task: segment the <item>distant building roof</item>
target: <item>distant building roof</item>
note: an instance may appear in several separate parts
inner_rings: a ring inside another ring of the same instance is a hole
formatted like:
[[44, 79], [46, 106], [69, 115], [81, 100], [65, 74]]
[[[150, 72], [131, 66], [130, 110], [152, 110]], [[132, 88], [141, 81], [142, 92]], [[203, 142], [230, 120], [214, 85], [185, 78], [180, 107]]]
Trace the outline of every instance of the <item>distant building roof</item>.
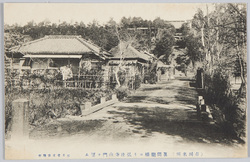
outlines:
[[189, 20], [175, 20], [171, 21], [167, 21], [170, 23], [177, 29], [181, 27], [182, 25], [183, 24], [191, 21]]
[[146, 54], [140, 52], [130, 45], [129, 45], [125, 43], [121, 43], [121, 44], [113, 48], [109, 51], [112, 55], [110, 58], [111, 59], [120, 59], [122, 54], [122, 58], [127, 59], [142, 59], [146, 61], [148, 61], [150, 58], [150, 56]]
[[98, 55], [102, 52], [101, 48], [96, 45], [93, 44], [84, 39], [80, 36], [74, 35], [50, 35], [39, 39], [25, 43], [20, 46], [17, 46], [10, 49], [10, 52], [14, 52], [25, 54], [23, 55], [30, 54], [78, 54], [91, 53], [91, 52]]

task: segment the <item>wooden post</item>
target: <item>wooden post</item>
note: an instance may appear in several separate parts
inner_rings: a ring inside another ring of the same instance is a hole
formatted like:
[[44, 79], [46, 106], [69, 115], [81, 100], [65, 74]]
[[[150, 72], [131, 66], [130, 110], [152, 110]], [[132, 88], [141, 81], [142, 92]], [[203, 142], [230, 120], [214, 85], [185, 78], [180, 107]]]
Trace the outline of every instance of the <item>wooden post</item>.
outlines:
[[12, 102], [12, 109], [13, 113], [11, 134], [11, 140], [19, 140], [28, 139], [29, 137], [29, 101], [26, 99], [18, 99]]

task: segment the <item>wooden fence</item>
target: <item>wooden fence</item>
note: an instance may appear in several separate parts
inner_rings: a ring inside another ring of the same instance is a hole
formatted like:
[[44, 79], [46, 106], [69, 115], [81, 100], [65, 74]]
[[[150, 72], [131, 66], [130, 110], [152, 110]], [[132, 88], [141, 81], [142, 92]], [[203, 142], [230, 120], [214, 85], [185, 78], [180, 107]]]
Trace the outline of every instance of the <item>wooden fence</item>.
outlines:
[[56, 83], [56, 85], [61, 85], [66, 88], [73, 89], [100, 89], [104, 87], [105, 83], [101, 81], [97, 81], [83, 80], [73, 80], [71, 81], [55, 81]]
[[[59, 79], [46, 81], [41, 79], [43, 77], [34, 76], [36, 77], [29, 76], [31, 72], [28, 71], [28, 72], [26, 76], [24, 71], [20, 74], [14, 77], [5, 77], [5, 87], [11, 88], [11, 89], [15, 88], [30, 89], [48, 89], [52, 87], [56, 89], [62, 88], [75, 89], [85, 89], [90, 90], [88, 89], [95, 90], [100, 89], [113, 88], [115, 87], [117, 83], [114, 76], [112, 75], [104, 76], [106, 75], [75, 75], [71, 78], [66, 80]], [[133, 77], [134, 79], [130, 80], [127, 84], [130, 89], [136, 89], [135, 83], [135, 77]]]
[[115, 87], [115, 86], [117, 83], [116, 82], [109, 79], [105, 81], [103, 80], [94, 79], [92, 80], [83, 78], [79, 79], [63, 80], [55, 80], [52, 82], [47, 82], [45, 83], [41, 81], [38, 83], [37, 84], [35, 79], [25, 78], [19, 77], [21, 78], [14, 78], [6, 77], [5, 80], [5, 87], [14, 89], [12, 88], [33, 89], [47, 89], [52, 87], [52, 85], [54, 89], [66, 88], [69, 89], [79, 89], [94, 90], [103, 89], [111, 87]]

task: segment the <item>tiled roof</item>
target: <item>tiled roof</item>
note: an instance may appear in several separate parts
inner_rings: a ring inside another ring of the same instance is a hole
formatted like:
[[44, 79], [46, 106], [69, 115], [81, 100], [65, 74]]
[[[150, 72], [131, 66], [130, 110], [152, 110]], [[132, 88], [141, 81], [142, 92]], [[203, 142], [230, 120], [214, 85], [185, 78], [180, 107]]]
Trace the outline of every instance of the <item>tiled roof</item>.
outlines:
[[20, 46], [18, 46], [11, 48], [11, 52], [19, 52], [23, 54], [81, 54], [88, 53], [92, 52], [96, 54], [100, 54], [101, 48], [85, 40], [80, 36], [72, 35], [49, 35], [39, 39], [25, 43]]
[[[121, 57], [121, 52], [122, 50], [122, 58], [127, 59], [142, 59], [146, 61], [147, 61], [151, 58], [149, 56], [145, 54], [138, 51], [130, 45], [124, 44], [126, 43], [121, 43], [121, 44], [113, 48], [109, 51], [112, 55], [114, 57], [110, 57], [110, 59], [120, 59]], [[120, 49], [121, 47], [121, 50]]]

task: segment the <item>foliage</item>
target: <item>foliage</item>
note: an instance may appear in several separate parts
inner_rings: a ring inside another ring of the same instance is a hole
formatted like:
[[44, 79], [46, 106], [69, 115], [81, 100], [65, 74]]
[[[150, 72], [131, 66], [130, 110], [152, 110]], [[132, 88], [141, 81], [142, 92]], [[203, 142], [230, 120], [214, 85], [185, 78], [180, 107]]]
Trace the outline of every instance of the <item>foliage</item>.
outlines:
[[16, 99], [21, 98], [20, 97], [29, 99], [30, 103], [30, 120], [30, 124], [38, 126], [47, 122], [52, 119], [57, 118], [64, 117], [67, 115], [81, 115], [80, 105], [85, 103], [86, 101], [90, 101], [94, 105], [98, 103], [100, 98], [108, 95], [113, 93], [109, 90], [85, 90], [79, 89], [75, 90], [67, 89], [44, 90], [34, 89], [30, 89], [32, 90], [14, 91], [11, 93], [5, 93], [5, 131], [8, 131], [10, 129], [10, 125], [12, 109], [12, 101]]
[[[192, 28], [189, 28], [188, 24], [183, 24], [180, 30], [185, 38], [184, 41], [186, 42], [178, 42], [182, 44], [180, 45], [185, 45], [187, 49], [187, 53], [191, 60], [193, 64], [198, 61], [203, 61], [203, 68], [211, 74], [213, 74], [214, 69], [221, 67], [230, 69], [231, 65], [233, 64], [237, 66], [237, 68], [231, 70], [231, 72], [240, 76], [242, 81], [242, 87], [246, 86], [245, 85], [246, 79], [246, 65], [245, 67], [246, 59], [246, 5], [238, 3], [236, 4], [230, 3], [225, 4], [216, 4], [212, 7], [215, 9], [209, 13], [207, 9], [206, 16], [200, 8], [195, 14], [191, 22]], [[206, 6], [209, 8], [209, 5]]]
[[156, 28], [156, 29], [160, 28], [166, 30], [168, 30], [171, 34], [175, 34], [175, 27], [171, 24], [168, 22], [164, 20], [159, 17], [157, 17], [157, 18], [153, 20], [153, 22], [152, 26]]
[[158, 58], [161, 57], [162, 57], [162, 59], [166, 64], [168, 61], [168, 59], [173, 50], [173, 48], [175, 41], [173, 35], [168, 31], [164, 31], [160, 40], [156, 43], [156, 47], [154, 48], [153, 52]]
[[[194, 38], [193, 36], [190, 46], [186, 48], [191, 51], [190, 54], [194, 54], [193, 61], [199, 60], [198, 56], [203, 56], [200, 58], [203, 62], [203, 68], [206, 72], [205, 79], [205, 99], [214, 111], [214, 115], [219, 119], [221, 125], [225, 130], [226, 133], [230, 133], [238, 137], [244, 136], [246, 119], [246, 104], [245, 106], [246, 98], [246, 58], [247, 54], [246, 49], [246, 5], [238, 3], [236, 4], [228, 3], [226, 4], [215, 4], [213, 11], [204, 15], [202, 10], [199, 10], [194, 16], [192, 23], [193, 31], [190, 30], [186, 37], [189, 37], [193, 32]], [[233, 91], [230, 85], [229, 76], [241, 76], [242, 85], [238, 91]], [[189, 49], [196, 48], [194, 51]], [[188, 43], [186, 43], [187, 47]]]
[[[233, 72], [234, 77], [240, 77], [241, 76], [240, 71], [241, 66], [239, 62], [240, 62], [238, 57], [237, 59], [236, 57], [236, 60], [231, 63], [234, 65], [233, 69], [234, 67]], [[245, 61], [242, 59], [241, 60], [241, 61], [244, 67], [244, 69], [247, 69], [247, 65]], [[245, 76], [243, 77], [246, 77], [246, 73], [242, 74]]]
[[119, 101], [123, 100], [126, 96], [127, 98], [130, 93], [129, 89], [127, 87], [123, 86], [124, 87], [120, 87], [116, 89], [116, 91], [117, 97]]
[[190, 60], [188, 56], [189, 55], [184, 54], [180, 54], [175, 58], [177, 59], [175, 59], [177, 64], [180, 64], [178, 65], [185, 63], [183, 64], [189, 65], [190, 61]]
[[204, 97], [206, 101], [206, 103], [212, 107], [214, 116], [216, 121], [224, 130], [227, 134], [231, 134], [239, 138], [245, 137], [245, 129], [246, 125], [245, 124], [246, 116], [245, 111], [246, 113], [246, 105], [244, 105], [245, 100], [236, 93], [231, 90], [231, 86], [229, 81], [229, 77], [227, 73], [221, 68], [220, 69], [216, 69], [213, 76], [206, 74], [205, 77], [206, 82], [205, 83], [205, 90]]
[[140, 17], [127, 17], [129, 18], [123, 17], [121, 20], [120, 24], [122, 28], [130, 28], [147, 27], [154, 28], [158, 29], [159, 28], [171, 30], [172, 34], [173, 32], [174, 34], [175, 30], [174, 26], [167, 21], [162, 19], [159, 17], [155, 18], [153, 21], [149, 20], [144, 20]]
[[119, 81], [121, 86], [126, 86], [128, 85], [124, 85], [128, 82], [127, 79], [127, 75], [126, 71], [122, 70], [120, 70], [119, 72], [118, 70], [118, 75]]
[[[22, 26], [17, 25], [17, 24], [10, 26], [6, 24], [4, 28], [6, 44], [7, 49], [12, 46], [18, 45], [24, 41], [24, 35], [29, 36], [33, 39], [43, 38], [46, 35], [80, 35], [84, 38], [90, 41], [90, 40], [107, 51], [118, 45], [119, 41], [114, 29], [114, 26], [119, 26], [119, 33], [121, 34], [121, 38], [131, 37], [135, 37], [139, 43], [137, 48], [145, 48], [141, 45], [147, 45], [150, 50], [151, 38], [148, 34], [143, 36], [138, 32], [134, 33], [129, 33], [126, 28], [137, 28], [141, 27], [154, 28], [158, 29], [159, 28], [163, 28], [168, 30], [174, 33], [175, 29], [173, 25], [164, 20], [159, 18], [159, 17], [152, 21], [148, 20], [144, 20], [140, 17], [128, 17], [130, 18], [123, 17], [120, 22], [121, 23], [116, 23], [112, 18], [105, 24], [101, 25], [95, 20], [87, 25], [82, 22], [68, 23], [64, 21], [58, 24], [49, 22], [51, 21], [46, 20], [36, 24], [34, 21], [29, 21], [26, 25]], [[10, 33], [10, 37], [8, 34], [5, 33]]]
[[135, 77], [134, 85], [134, 89], [138, 89], [141, 85], [142, 80], [140, 75], [138, 74], [136, 74]]
[[215, 5], [215, 10], [209, 14], [204, 16], [201, 10], [197, 13], [193, 20], [193, 25], [197, 32], [197, 36], [201, 38], [200, 40], [204, 48], [204, 52], [206, 55], [206, 62], [207, 60], [206, 68], [212, 73], [214, 68], [215, 69], [223, 64], [226, 67], [231, 67], [232, 62], [237, 59], [239, 62], [239, 70], [243, 86], [245, 86], [245, 78], [246, 68], [243, 63], [246, 62], [246, 5], [241, 3], [235, 4], [229, 3], [227, 4], [219, 4]]
[[[118, 40], [114, 33], [111, 32], [108, 26], [101, 26], [96, 22], [91, 23], [87, 27], [83, 22], [72, 24], [68, 24], [67, 22], [63, 22], [59, 24], [51, 23], [47, 21], [44, 21], [37, 24], [32, 21], [25, 24], [27, 25], [21, 26], [15, 25], [11, 26], [5, 25], [5, 38], [7, 40], [11, 39], [12, 40], [10, 41], [14, 43], [9, 43], [5, 46], [8, 48], [12, 46], [18, 45], [21, 43], [15, 43], [18, 39], [13, 40], [10, 38], [15, 37], [16, 39], [16, 35], [21, 35], [22, 40], [24, 35], [28, 35], [29, 36], [33, 39], [38, 39], [43, 37], [46, 35], [80, 35], [84, 38], [88, 40], [90, 40], [104, 49], [109, 50], [118, 44]], [[25, 41], [17, 41], [19, 42], [23, 42]], [[6, 33], [10, 33], [9, 35], [7, 34]]]
[[149, 69], [145, 72], [144, 79], [144, 83], [146, 83], [155, 84], [157, 81], [157, 70], [156, 72], [157, 65], [157, 61], [153, 62], [151, 65], [150, 63]]
[[205, 86], [207, 89], [207, 93], [208, 91], [209, 96], [207, 97], [209, 102], [213, 102], [215, 104], [221, 104], [223, 105], [224, 100], [225, 102], [225, 97], [230, 93], [230, 89], [231, 87], [229, 82], [229, 78], [227, 74], [222, 71], [222, 69], [218, 69], [214, 74], [212, 77], [210, 75], [206, 74], [205, 77], [206, 83], [205, 81]]
[[[129, 89], [138, 89], [140, 87], [142, 80], [140, 75], [138, 74], [132, 74], [132, 75], [125, 71], [125, 70], [122, 70], [118, 71], [118, 78], [120, 83], [120, 87], [125, 87]], [[118, 88], [119, 90], [119, 87]]]
[[17, 27], [11, 30], [10, 29], [8, 31], [8, 27], [9, 29], [11, 27], [5, 25], [4, 27], [5, 31], [4, 36], [4, 49], [6, 54], [11, 47], [20, 45], [24, 43], [25, 42], [25, 38], [22, 33], [18, 32], [20, 31], [15, 30]]
[[187, 36], [188, 35], [190, 31], [190, 27], [188, 23], [183, 23], [180, 29], [179, 28], [180, 34], [181, 32], [183, 36]]
[[176, 46], [178, 46], [180, 48], [185, 48], [186, 46], [186, 41], [184, 40], [176, 40]]
[[203, 60], [203, 57], [201, 49], [201, 44], [199, 40], [199, 38], [192, 36], [194, 35], [190, 35], [185, 38], [187, 50], [186, 54], [188, 57], [190, 61], [191, 63], [192, 61], [193, 67], [195, 67], [195, 63], [199, 61]]
[[148, 72], [145, 74], [144, 81], [145, 83], [154, 84], [157, 82], [157, 77], [156, 73], [152, 72]]

